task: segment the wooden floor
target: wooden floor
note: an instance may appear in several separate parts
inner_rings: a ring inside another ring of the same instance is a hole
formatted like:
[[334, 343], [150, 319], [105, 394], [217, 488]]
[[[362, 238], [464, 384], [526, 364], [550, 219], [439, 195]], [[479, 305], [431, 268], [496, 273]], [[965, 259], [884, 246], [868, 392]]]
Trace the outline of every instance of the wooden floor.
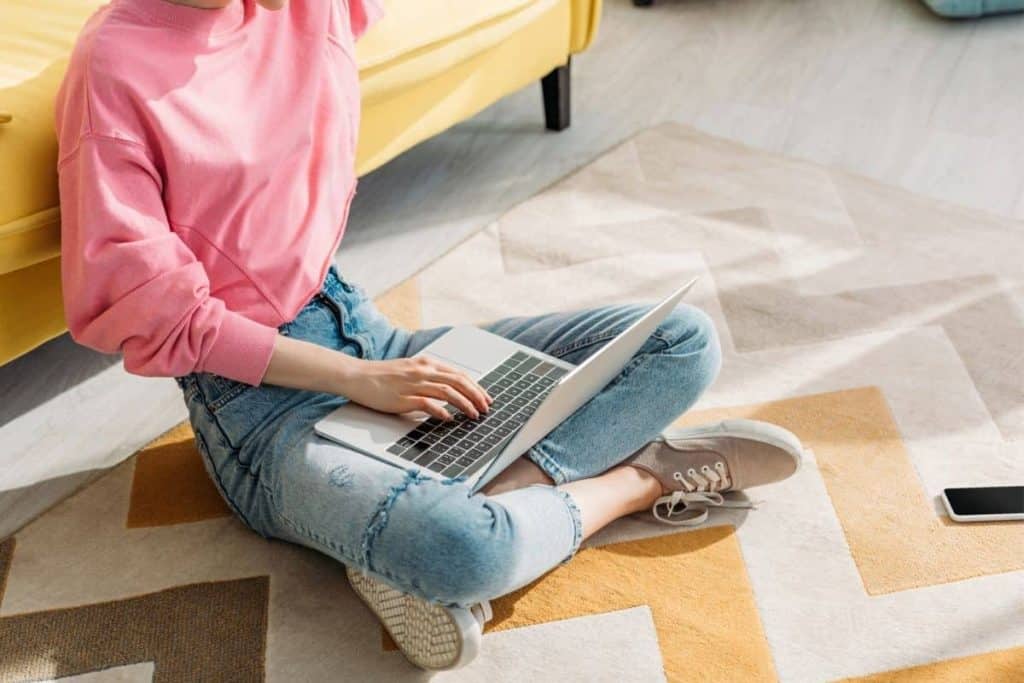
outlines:
[[[343, 271], [375, 294], [400, 281], [503, 212], [638, 131], [669, 119], [755, 146], [843, 168], [918, 192], [1007, 216], [1024, 217], [1024, 81], [1019, 72], [1024, 59], [1024, 15], [959, 23], [933, 17], [918, 0], [657, 0], [653, 8], [634, 8], [629, 0], [608, 0], [596, 46], [573, 61], [573, 127], [559, 134], [544, 131], [539, 85], [512, 95], [476, 117], [423, 144], [362, 180], [338, 260]], [[173, 381], [132, 379], [114, 361], [76, 347], [64, 336], [0, 370], [0, 538], [45, 506], [185, 417]], [[52, 479], [44, 486], [26, 486], [42, 478]]]

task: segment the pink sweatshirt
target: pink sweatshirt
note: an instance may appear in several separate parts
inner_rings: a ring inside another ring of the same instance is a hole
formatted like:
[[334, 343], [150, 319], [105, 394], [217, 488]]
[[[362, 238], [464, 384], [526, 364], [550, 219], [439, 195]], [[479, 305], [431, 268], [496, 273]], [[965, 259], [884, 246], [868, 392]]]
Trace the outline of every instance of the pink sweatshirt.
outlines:
[[356, 183], [354, 163], [360, 104], [354, 41], [380, 13], [371, 0], [293, 0], [281, 12], [266, 11], [251, 0], [233, 0], [225, 9], [198, 9], [160, 0], [114, 0], [91, 16], [80, 36], [58, 95], [56, 111], [62, 220], [62, 280], [67, 322], [74, 340], [104, 352], [123, 352], [126, 370], [143, 375], [176, 376], [203, 370], [258, 385], [269, 363], [278, 325], [290, 320], [318, 290], [343, 233]]

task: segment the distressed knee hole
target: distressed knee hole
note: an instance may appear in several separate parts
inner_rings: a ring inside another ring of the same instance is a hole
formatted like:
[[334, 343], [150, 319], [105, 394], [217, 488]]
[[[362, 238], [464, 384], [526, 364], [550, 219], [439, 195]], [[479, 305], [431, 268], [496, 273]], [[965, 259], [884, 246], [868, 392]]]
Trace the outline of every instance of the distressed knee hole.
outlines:
[[344, 487], [351, 482], [353, 476], [348, 466], [344, 465], [340, 465], [332, 469], [329, 474], [329, 482], [336, 487]]
[[406, 472], [405, 479], [391, 488], [386, 496], [380, 503], [371, 518], [364, 534], [361, 545], [361, 552], [365, 563], [369, 564], [371, 550], [375, 541], [387, 524], [389, 512], [394, 505], [397, 498], [411, 486], [429, 479], [413, 470]]

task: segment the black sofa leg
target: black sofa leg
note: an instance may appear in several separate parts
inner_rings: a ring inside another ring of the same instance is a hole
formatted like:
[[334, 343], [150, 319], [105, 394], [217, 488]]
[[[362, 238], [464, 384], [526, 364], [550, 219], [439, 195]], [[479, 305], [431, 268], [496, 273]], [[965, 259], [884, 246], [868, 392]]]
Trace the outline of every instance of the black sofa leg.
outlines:
[[541, 79], [545, 117], [546, 129], [554, 131], [561, 131], [568, 127], [571, 121], [570, 112], [570, 60], [563, 66], [557, 67]]

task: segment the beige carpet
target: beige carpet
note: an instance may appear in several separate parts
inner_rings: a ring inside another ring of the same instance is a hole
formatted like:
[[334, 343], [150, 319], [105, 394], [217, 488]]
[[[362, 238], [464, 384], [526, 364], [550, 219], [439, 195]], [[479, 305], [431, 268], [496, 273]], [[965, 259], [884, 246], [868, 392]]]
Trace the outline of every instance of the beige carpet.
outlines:
[[[646, 131], [503, 217], [380, 300], [388, 314], [407, 325], [473, 322], [501, 315], [659, 297], [693, 273], [704, 276], [690, 298], [717, 321], [726, 355], [722, 376], [686, 423], [737, 414], [775, 421], [796, 431], [814, 450], [815, 460], [784, 484], [751, 493], [764, 501], [756, 512], [717, 512], [705, 528], [683, 532], [635, 519], [619, 522], [588, 544], [575, 561], [498, 602], [483, 656], [468, 669], [435, 677], [454, 681], [834, 681], [1023, 681], [1024, 673], [1024, 524], [954, 525], [944, 516], [936, 496], [944, 485], [1024, 482], [1024, 225], [918, 197], [851, 175], [751, 150], [673, 124]], [[0, 546], [0, 680], [71, 678], [78, 680], [419, 680], [349, 590], [339, 566], [311, 552], [256, 537], [231, 518], [203, 475], [187, 428], [182, 426]]]

